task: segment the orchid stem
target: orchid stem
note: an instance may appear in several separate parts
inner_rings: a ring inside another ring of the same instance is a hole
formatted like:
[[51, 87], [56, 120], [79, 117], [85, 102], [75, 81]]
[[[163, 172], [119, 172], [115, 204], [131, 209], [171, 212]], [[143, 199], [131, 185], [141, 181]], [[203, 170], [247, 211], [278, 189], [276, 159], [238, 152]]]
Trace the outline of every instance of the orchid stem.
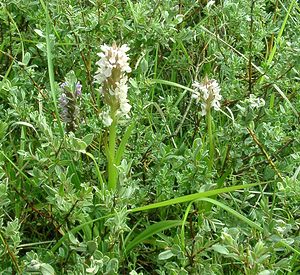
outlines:
[[109, 144], [108, 157], [107, 155], [108, 161], [108, 186], [109, 190], [114, 190], [116, 189], [117, 181], [118, 176], [117, 169], [115, 166], [115, 158], [116, 140], [117, 120], [115, 116], [115, 112], [112, 112], [111, 118], [112, 116], [113, 121], [109, 129]]
[[211, 110], [209, 109], [207, 113], [207, 126], [208, 130], [209, 146], [209, 155], [208, 168], [210, 174], [212, 172], [212, 168], [214, 160], [214, 142], [212, 130], [212, 121]]

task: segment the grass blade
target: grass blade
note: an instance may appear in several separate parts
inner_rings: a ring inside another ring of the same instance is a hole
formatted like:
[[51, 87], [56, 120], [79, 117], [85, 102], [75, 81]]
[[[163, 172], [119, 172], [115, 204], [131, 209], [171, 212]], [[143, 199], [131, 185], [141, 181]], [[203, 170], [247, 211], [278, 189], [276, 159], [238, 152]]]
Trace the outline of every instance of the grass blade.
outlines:
[[43, 0], [40, 0], [41, 3], [45, 13], [46, 19], [46, 41], [47, 55], [48, 69], [50, 85], [52, 98], [54, 106], [55, 116], [56, 116], [59, 129], [62, 138], [64, 138], [64, 132], [60, 118], [59, 114], [56, 100], [55, 85], [54, 72], [53, 68], [52, 55], [51, 47], [50, 34], [50, 22], [51, 22], [48, 11], [47, 7], [44, 2]]
[[213, 196], [219, 194], [226, 193], [242, 189], [244, 189], [260, 185], [265, 183], [256, 183], [254, 184], [250, 184], [240, 185], [223, 188], [206, 191], [189, 195], [183, 196], [165, 201], [160, 202], [140, 207], [135, 208], [130, 210], [130, 212], [135, 212], [144, 211], [148, 210], [162, 207], [176, 204], [181, 203], [188, 202], [202, 198]]
[[[103, 219], [106, 219], [111, 217], [115, 215], [114, 214], [110, 214], [99, 218], [94, 219], [79, 225], [70, 230], [69, 233], [70, 233], [74, 234], [78, 232], [85, 227], [90, 224], [92, 224]], [[69, 238], [69, 234], [67, 233], [60, 239], [57, 242], [51, 249], [52, 253], [54, 253], [63, 243], [65, 241]]]
[[210, 198], [202, 198], [196, 201], [205, 201], [216, 205], [222, 208], [228, 212], [232, 214], [238, 218], [252, 227], [260, 231], [263, 231], [263, 228], [257, 224], [241, 214], [235, 210], [224, 204], [214, 199]]
[[175, 87], [186, 90], [191, 92], [195, 91], [194, 90], [190, 88], [177, 83], [165, 80], [159, 79], [152, 79], [150, 80], [152, 84], [161, 84]]
[[183, 221], [179, 220], [166, 220], [168, 221], [163, 221], [153, 224], [148, 227], [131, 241], [130, 241], [126, 247], [126, 252], [128, 252], [134, 248], [136, 246], [147, 239], [155, 234], [167, 229], [177, 226], [181, 225]]
[[116, 153], [116, 157], [115, 162], [117, 166], [120, 165], [121, 160], [125, 150], [126, 145], [128, 141], [132, 131], [135, 125], [133, 122], [131, 125], [129, 125], [121, 141]]
[[[222, 208], [235, 216], [252, 227], [262, 232], [265, 230], [260, 226], [246, 217], [239, 213], [233, 209], [222, 203], [216, 200], [209, 198], [202, 198], [198, 200], [209, 202], [218, 206]], [[295, 254], [300, 255], [300, 251], [294, 248], [283, 240], [280, 240], [278, 243], [282, 246], [284, 246], [295, 253]]]
[[190, 211], [191, 207], [193, 203], [194, 202], [190, 202], [187, 208], [186, 209], [183, 219], [181, 227], [181, 235], [180, 233], [181, 243], [182, 249], [185, 249], [185, 224], [188, 217], [188, 215]]
[[[275, 55], [277, 49], [277, 45], [281, 43], [280, 42], [282, 36], [288, 19], [290, 15], [292, 9], [296, 1], [294, 0], [291, 2], [285, 17], [283, 21], [279, 32], [271, 52], [268, 58], [267, 63], [268, 68], [271, 64]], [[264, 76], [262, 76], [260, 83], [262, 83], [264, 79]]]

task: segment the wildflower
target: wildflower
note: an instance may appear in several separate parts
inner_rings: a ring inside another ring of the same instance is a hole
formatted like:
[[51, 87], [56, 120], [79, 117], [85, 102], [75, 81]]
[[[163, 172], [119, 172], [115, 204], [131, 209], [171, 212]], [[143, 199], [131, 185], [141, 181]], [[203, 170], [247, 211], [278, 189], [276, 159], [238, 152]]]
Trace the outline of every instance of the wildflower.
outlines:
[[107, 109], [105, 112], [104, 110], [101, 114], [102, 119], [103, 123], [105, 126], [109, 126], [111, 125], [113, 121], [112, 118], [111, 118], [109, 113], [110, 113]]
[[68, 114], [68, 110], [67, 108], [69, 101], [65, 93], [62, 93], [59, 99], [59, 101], [61, 109], [61, 116], [63, 121], [67, 123], [69, 121]]
[[213, 79], [209, 81], [207, 77], [205, 77], [204, 82], [200, 83], [196, 81], [191, 85], [195, 88], [193, 92], [192, 97], [195, 98], [197, 103], [201, 102], [202, 113], [201, 111], [202, 116], [206, 115], [208, 110], [212, 107], [216, 110], [220, 110], [220, 101], [222, 98], [220, 91], [221, 90], [217, 81]]
[[214, 5], [215, 3], [215, 1], [211, 0], [212, 1], [208, 1], [206, 7], [208, 8]]
[[76, 88], [76, 96], [81, 96], [82, 94], [82, 85], [78, 82], [77, 81]]
[[59, 99], [59, 103], [61, 111], [61, 117], [62, 121], [66, 123], [67, 132], [73, 131], [76, 130], [79, 113], [78, 101], [78, 97], [80, 97], [82, 93], [82, 85], [78, 82], [74, 85], [72, 85], [67, 81], [60, 85], [62, 91], [61, 95]]
[[127, 98], [128, 87], [127, 83], [128, 79], [125, 73], [130, 73], [131, 69], [128, 62], [129, 58], [126, 53], [130, 48], [125, 44], [119, 47], [115, 43], [111, 47], [106, 45], [102, 45], [101, 48], [102, 52], [97, 55], [101, 58], [96, 64], [99, 66], [95, 76], [95, 81], [101, 85], [100, 92], [102, 95], [104, 103], [108, 106], [109, 112], [105, 111], [102, 115], [103, 122], [108, 126], [112, 123], [113, 119], [112, 116], [118, 115], [118, 117], [123, 116], [128, 114], [131, 108], [131, 106]]
[[259, 108], [264, 106], [265, 104], [265, 100], [261, 98], [257, 97], [254, 94], [250, 94], [249, 99], [245, 100], [250, 104], [250, 108], [254, 109], [255, 108]]

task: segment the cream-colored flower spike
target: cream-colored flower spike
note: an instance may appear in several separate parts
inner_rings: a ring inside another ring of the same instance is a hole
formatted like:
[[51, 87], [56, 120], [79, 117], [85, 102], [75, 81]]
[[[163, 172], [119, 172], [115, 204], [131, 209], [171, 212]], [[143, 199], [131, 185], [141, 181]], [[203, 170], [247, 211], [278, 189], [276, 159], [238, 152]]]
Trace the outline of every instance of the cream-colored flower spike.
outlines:
[[254, 109], [255, 108], [260, 108], [264, 106], [265, 106], [265, 102], [263, 98], [256, 97], [254, 94], [250, 94], [249, 99], [246, 100], [246, 102], [248, 102], [250, 106], [250, 108]]
[[103, 116], [103, 121], [106, 126], [108, 126], [112, 123], [111, 114], [115, 115], [119, 117], [128, 114], [131, 108], [131, 106], [127, 98], [127, 94], [128, 88], [127, 83], [128, 79], [126, 74], [131, 72], [131, 68], [129, 66], [129, 58], [126, 53], [130, 48], [125, 44], [119, 47], [115, 43], [111, 46], [103, 45], [101, 47], [102, 52], [98, 53], [100, 60], [96, 63], [99, 67], [95, 75], [95, 79], [101, 86], [100, 90], [102, 94], [104, 103], [108, 105], [109, 112], [107, 110]]
[[193, 92], [192, 97], [195, 98], [197, 103], [201, 102], [202, 113], [201, 111], [202, 117], [206, 115], [208, 110], [212, 107], [216, 110], [220, 110], [220, 101], [222, 97], [220, 93], [221, 90], [217, 81], [213, 79], [209, 80], [206, 76], [204, 80], [202, 83], [200, 83], [196, 81], [191, 85], [195, 88]]

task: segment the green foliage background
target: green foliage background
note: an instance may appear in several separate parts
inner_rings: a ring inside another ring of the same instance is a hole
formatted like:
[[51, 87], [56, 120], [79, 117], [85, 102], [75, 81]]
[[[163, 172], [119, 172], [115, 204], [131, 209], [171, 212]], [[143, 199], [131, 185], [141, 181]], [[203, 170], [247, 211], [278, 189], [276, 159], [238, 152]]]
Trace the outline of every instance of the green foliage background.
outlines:
[[[262, 274], [299, 274], [300, 238], [300, 191], [299, 174], [300, 170], [299, 121], [300, 99], [300, 7], [298, 1], [264, 0], [189, 1], [131, 0], [29, 1], [3, 0], [0, 5], [0, 236], [0, 274]], [[108, 134], [99, 117], [103, 104], [94, 77], [101, 45], [114, 43], [129, 44], [131, 68], [129, 98], [132, 109], [130, 119], [122, 121], [118, 128], [118, 145], [125, 134], [129, 139], [119, 168], [119, 184], [116, 192], [101, 188], [100, 177], [106, 178], [105, 146]], [[214, 160], [210, 170], [209, 140], [205, 118], [201, 116], [201, 107], [191, 100], [192, 81], [201, 81], [206, 75], [220, 83], [222, 98], [222, 112], [212, 111], [213, 124]], [[66, 134], [58, 114], [57, 100], [61, 92], [59, 86], [70, 71], [74, 71], [77, 78], [83, 85], [83, 93], [80, 105], [80, 123], [75, 133]], [[266, 101], [264, 108], [251, 109], [247, 100], [252, 93]], [[191, 194], [198, 194], [193, 197], [183, 197]], [[128, 127], [133, 128], [129, 137]]]

